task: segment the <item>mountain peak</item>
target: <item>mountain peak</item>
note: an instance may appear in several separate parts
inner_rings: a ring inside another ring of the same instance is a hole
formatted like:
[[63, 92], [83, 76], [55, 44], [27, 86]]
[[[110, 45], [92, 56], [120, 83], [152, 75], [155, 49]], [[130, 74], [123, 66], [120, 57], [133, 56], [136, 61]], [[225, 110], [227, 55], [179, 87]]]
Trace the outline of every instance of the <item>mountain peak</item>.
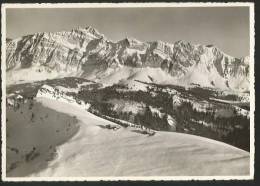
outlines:
[[76, 27], [78, 28], [72, 30], [72, 31], [85, 33], [86, 34], [90, 34], [98, 38], [104, 37], [104, 35], [102, 34], [96, 29], [90, 26], [86, 26], [85, 28], [80, 26]]
[[140, 41], [135, 38], [131, 37], [126, 37], [126, 39], [129, 43], [131, 45], [139, 45], [144, 43]]
[[88, 27], [85, 27], [85, 30], [91, 33], [100, 33], [97, 31], [98, 30], [90, 26], [86, 26]]
[[184, 40], [179, 40], [177, 41], [173, 44], [180, 45], [193, 45], [189, 42]]
[[117, 42], [120, 43], [121, 45], [128, 46], [134, 46], [143, 44], [144, 43], [132, 37], [128, 37], [127, 35], [127, 37]]

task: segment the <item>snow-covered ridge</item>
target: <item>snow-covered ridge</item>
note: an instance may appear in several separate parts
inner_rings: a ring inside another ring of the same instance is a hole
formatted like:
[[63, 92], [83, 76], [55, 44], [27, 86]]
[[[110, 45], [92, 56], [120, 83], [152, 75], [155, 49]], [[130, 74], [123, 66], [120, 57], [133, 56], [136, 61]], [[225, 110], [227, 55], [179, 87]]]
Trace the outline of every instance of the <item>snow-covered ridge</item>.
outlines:
[[[206, 46], [183, 41], [178, 41], [173, 44], [161, 41], [142, 42], [134, 38], [128, 37], [115, 43], [108, 39], [94, 28], [90, 27], [83, 28], [79, 27], [70, 31], [65, 31], [49, 33], [38, 33], [22, 37], [8, 42], [7, 47], [6, 65], [8, 70], [7, 75], [9, 79], [14, 78], [10, 74], [17, 74], [24, 69], [37, 68], [43, 67], [38, 74], [42, 74], [45, 70], [53, 74], [59, 74], [64, 71], [69, 77], [73, 72], [73, 76], [91, 78], [95, 80], [100, 79], [106, 79], [108, 74], [116, 73], [122, 67], [127, 66], [134, 68], [140, 68], [148, 67], [161, 69], [182, 84], [187, 84], [196, 83], [202, 86], [214, 87], [224, 89], [238, 89], [243, 91], [249, 89], [249, 61], [248, 57], [240, 59], [229, 56], [216, 47], [212, 46]], [[157, 81], [161, 77], [152, 77]], [[14, 81], [18, 81], [19, 77], [15, 77]], [[19, 78], [23, 79], [24, 74]]]
[[58, 100], [62, 102], [69, 103], [75, 106], [79, 107], [84, 110], [88, 110], [90, 106], [91, 105], [87, 103], [87, 104], [85, 103], [81, 100], [76, 100], [71, 96], [66, 95], [65, 92], [57, 88], [54, 88], [48, 85], [43, 85], [38, 91], [36, 97], [36, 98], [43, 97], [45, 98]]

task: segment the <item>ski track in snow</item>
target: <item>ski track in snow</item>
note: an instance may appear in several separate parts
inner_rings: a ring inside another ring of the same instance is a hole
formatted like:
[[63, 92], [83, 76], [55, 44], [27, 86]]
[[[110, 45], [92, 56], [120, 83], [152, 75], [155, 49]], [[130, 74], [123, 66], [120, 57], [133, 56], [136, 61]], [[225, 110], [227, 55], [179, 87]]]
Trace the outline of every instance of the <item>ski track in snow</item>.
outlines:
[[48, 167], [36, 173], [29, 175], [32, 177], [77, 177], [100, 176], [104, 177], [109, 176], [200, 176], [223, 175], [227, 176], [242, 175], [249, 175], [249, 153], [224, 143], [196, 136], [178, 133], [168, 132], [158, 132], [153, 136], [149, 136], [133, 132], [134, 128], [121, 128], [115, 131], [106, 129], [99, 127], [109, 124], [116, 125], [116, 124], [101, 118], [70, 104], [46, 98], [37, 98], [36, 100], [40, 102], [45, 106], [63, 113], [76, 116], [79, 121], [80, 128], [77, 134], [64, 144], [57, 147], [58, 156], [54, 160], [49, 163]]

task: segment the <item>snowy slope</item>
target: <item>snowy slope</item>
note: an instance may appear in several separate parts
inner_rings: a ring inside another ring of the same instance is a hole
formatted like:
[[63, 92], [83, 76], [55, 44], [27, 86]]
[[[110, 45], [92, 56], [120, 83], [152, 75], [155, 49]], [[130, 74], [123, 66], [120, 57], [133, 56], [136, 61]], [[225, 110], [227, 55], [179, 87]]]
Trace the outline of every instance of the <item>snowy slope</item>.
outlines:
[[55, 147], [65, 142], [74, 135], [78, 131], [79, 127], [77, 123], [77, 119], [75, 118], [48, 108], [44, 107], [39, 103], [32, 102], [28, 102], [20, 105], [20, 107], [15, 109], [11, 107], [7, 107], [7, 124], [6, 129], [7, 133], [6, 142], [7, 143], [6, 154], [7, 158], [6, 165], [7, 176], [25, 176], [47, 166], [49, 161], [53, 159], [57, 155]]
[[[173, 77], [164, 71], [160, 68], [142, 67], [144, 68], [135, 68], [124, 66], [122, 67], [117, 69], [116, 71], [109, 74], [103, 76], [101, 79], [100, 79], [96, 81], [105, 84], [110, 85], [119, 83], [120, 84], [126, 85], [129, 89], [136, 90], [146, 90], [146, 85], [136, 81], [138, 80], [144, 82], [151, 83], [166, 84], [170, 84], [175, 83], [173, 84], [178, 84], [178, 81]], [[88, 79], [93, 80], [95, 80], [90, 77], [88, 77]]]
[[135, 132], [135, 128], [118, 129], [117, 131], [105, 129], [101, 126], [108, 124], [117, 125], [84, 111], [80, 108], [61, 102], [44, 98], [37, 98], [37, 101], [54, 110], [71, 115], [75, 115], [79, 121], [80, 129], [76, 135], [64, 144], [58, 147], [57, 152], [58, 156], [54, 160], [49, 163], [47, 168], [40, 170], [36, 173], [29, 175], [33, 177], [46, 176], [53, 177], [110, 176], [169, 176], [208, 175], [245, 175], [249, 174], [249, 153], [226, 144], [200, 137], [184, 134], [176, 133], [158, 132], [152, 137]]

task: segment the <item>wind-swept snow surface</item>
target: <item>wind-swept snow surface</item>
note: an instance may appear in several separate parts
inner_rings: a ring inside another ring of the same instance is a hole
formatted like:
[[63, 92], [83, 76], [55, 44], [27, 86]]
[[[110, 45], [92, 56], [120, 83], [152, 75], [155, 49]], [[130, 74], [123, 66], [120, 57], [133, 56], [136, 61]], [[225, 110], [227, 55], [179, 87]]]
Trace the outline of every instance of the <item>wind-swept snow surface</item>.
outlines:
[[142, 134], [135, 129], [130, 127], [113, 130], [103, 127], [106, 125], [116, 125], [116, 124], [98, 117], [78, 107], [73, 106], [67, 103], [57, 101], [46, 98], [36, 98], [40, 102], [46, 107], [70, 115], [76, 116], [79, 121], [80, 128], [76, 135], [62, 145], [57, 148], [57, 157], [49, 163], [48, 167], [30, 175], [33, 177], [81, 177], [100, 176], [104, 177], [109, 176], [198, 176], [224, 175], [226, 176], [243, 175], [249, 175], [249, 153], [226, 144], [200, 137], [184, 134], [168, 132], [157, 132], [152, 136]]

